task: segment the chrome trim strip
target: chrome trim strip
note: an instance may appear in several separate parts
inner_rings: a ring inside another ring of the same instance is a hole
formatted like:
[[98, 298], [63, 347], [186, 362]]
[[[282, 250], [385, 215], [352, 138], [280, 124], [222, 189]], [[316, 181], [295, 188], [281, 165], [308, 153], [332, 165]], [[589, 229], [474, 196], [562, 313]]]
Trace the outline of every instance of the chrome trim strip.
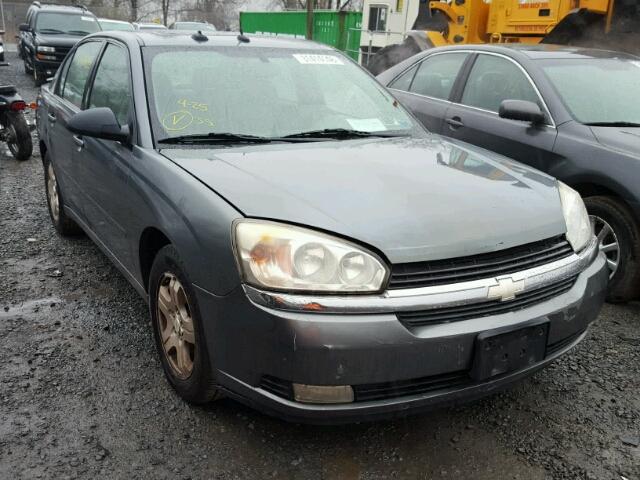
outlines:
[[250, 301], [259, 306], [280, 310], [310, 313], [359, 314], [391, 313], [396, 312], [434, 309], [479, 303], [489, 301], [489, 288], [499, 286], [499, 279], [508, 278], [515, 282], [524, 280], [524, 287], [519, 293], [526, 293], [569, 278], [581, 273], [593, 260], [598, 252], [597, 241], [594, 236], [587, 246], [580, 252], [550, 263], [507, 275], [445, 285], [407, 289], [389, 290], [377, 295], [307, 295], [264, 291], [248, 285], [242, 286]]

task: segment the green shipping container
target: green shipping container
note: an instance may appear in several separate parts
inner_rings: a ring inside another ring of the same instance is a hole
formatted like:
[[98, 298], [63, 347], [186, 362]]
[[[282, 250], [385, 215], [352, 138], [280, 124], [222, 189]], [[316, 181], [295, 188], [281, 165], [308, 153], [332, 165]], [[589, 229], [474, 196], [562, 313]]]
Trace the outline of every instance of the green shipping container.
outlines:
[[[314, 17], [313, 40], [332, 46], [346, 53], [356, 60], [358, 59], [358, 54], [362, 16], [362, 12], [323, 10], [315, 10]], [[244, 33], [259, 33], [294, 36], [304, 38], [306, 34], [306, 11], [284, 11], [282, 12], [240, 12], [240, 25]]]

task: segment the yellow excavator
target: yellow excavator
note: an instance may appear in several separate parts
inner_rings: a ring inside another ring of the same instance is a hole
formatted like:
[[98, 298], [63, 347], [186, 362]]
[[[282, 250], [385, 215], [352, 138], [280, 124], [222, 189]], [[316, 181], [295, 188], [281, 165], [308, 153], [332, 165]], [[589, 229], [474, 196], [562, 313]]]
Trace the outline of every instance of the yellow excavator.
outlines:
[[368, 68], [375, 74], [424, 49], [447, 45], [487, 43], [547, 43], [604, 48], [640, 54], [640, 0], [458, 0], [425, 2], [421, 1], [416, 21], [402, 44], [390, 45], [379, 50], [369, 63]]

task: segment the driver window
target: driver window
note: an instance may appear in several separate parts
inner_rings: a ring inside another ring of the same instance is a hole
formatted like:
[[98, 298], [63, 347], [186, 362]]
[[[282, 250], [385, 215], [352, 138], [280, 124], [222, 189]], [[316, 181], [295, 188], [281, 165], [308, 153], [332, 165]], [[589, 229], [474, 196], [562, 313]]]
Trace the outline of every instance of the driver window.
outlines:
[[91, 90], [88, 108], [107, 107], [113, 111], [120, 125], [124, 125], [128, 123], [129, 119], [129, 113], [131, 102], [131, 86], [129, 78], [129, 67], [127, 57], [127, 52], [122, 48], [113, 44], [109, 44], [106, 49], [97, 68], [93, 85]]
[[468, 78], [461, 101], [462, 104], [498, 113], [500, 104], [504, 100], [523, 100], [535, 103], [541, 107], [538, 96], [531, 83], [518, 66], [511, 61], [501, 57], [490, 55], [480, 54], [476, 60]]
[[62, 91], [62, 97], [78, 107], [81, 107], [83, 97], [87, 80], [92, 68], [94, 61], [102, 46], [102, 42], [97, 42], [93, 41], [81, 45], [77, 48], [68, 68]]

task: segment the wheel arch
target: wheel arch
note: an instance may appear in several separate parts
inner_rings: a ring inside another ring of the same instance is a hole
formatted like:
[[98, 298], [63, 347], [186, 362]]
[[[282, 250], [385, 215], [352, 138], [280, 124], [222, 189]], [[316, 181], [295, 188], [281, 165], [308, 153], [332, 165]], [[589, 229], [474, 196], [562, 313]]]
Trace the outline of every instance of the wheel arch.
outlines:
[[149, 282], [149, 277], [153, 263], [158, 252], [165, 246], [173, 243], [167, 235], [158, 228], [149, 226], [145, 228], [141, 233], [138, 246], [138, 254], [140, 273], [144, 289], [148, 294]]
[[612, 198], [622, 203], [626, 207], [631, 209], [636, 221], [640, 223], [640, 212], [636, 210], [633, 200], [634, 196], [629, 189], [612, 178], [592, 175], [584, 176], [564, 177], [553, 172], [552, 174], [580, 193], [582, 197], [603, 196]]

